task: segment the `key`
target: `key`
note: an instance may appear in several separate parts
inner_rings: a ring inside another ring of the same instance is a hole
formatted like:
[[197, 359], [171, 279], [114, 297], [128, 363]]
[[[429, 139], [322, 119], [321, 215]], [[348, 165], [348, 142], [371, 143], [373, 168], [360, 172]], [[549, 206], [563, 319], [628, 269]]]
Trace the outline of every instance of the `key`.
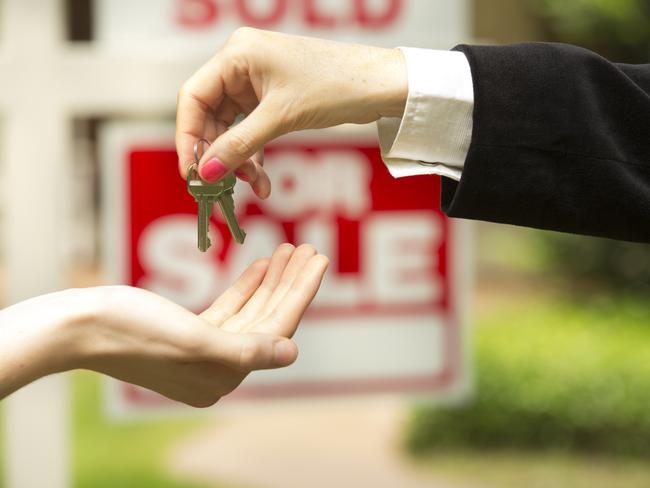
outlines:
[[188, 170], [187, 181], [187, 190], [195, 199], [198, 205], [198, 247], [200, 251], [205, 252], [210, 247], [211, 243], [209, 236], [209, 222], [215, 202], [218, 202], [230, 231], [235, 241], [240, 244], [244, 242], [245, 234], [238, 225], [234, 211], [233, 188], [236, 182], [234, 175], [228, 175], [218, 182], [210, 183], [203, 181], [198, 175], [197, 164], [193, 163]]
[[209, 222], [215, 199], [222, 188], [220, 187], [215, 188], [211, 185], [207, 184], [198, 176], [196, 164], [192, 164], [188, 170], [187, 181], [187, 190], [194, 198], [198, 206], [198, 247], [200, 251], [205, 252], [210, 247], [211, 243], [209, 236]]
[[212, 245], [209, 237], [209, 221], [211, 216], [214, 203], [213, 197], [209, 195], [200, 195], [197, 200], [198, 206], [198, 247], [200, 251], [205, 252]]
[[233, 238], [238, 244], [243, 244], [246, 234], [239, 226], [234, 210], [233, 188], [236, 183], [236, 177], [230, 173], [222, 180], [225, 188], [223, 192], [218, 195], [216, 199]]

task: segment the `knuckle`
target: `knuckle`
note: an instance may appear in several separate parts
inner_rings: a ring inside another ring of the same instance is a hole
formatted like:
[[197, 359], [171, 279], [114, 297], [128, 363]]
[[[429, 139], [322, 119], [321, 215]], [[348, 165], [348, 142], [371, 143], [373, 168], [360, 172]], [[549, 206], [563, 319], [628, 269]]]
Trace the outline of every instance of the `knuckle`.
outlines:
[[240, 353], [239, 363], [242, 368], [247, 369], [251, 369], [259, 353], [260, 348], [257, 342], [250, 341], [242, 345]]
[[322, 276], [325, 272], [329, 266], [330, 262], [328, 257], [321, 254], [319, 254], [311, 258], [316, 263], [315, 268], [313, 272], [317, 275], [320, 274], [322, 278]]
[[326, 268], [329, 266], [330, 262], [329, 258], [325, 255], [319, 254], [317, 257], [317, 259], [319, 263], [322, 266]]
[[297, 249], [298, 250], [306, 255], [315, 255], [316, 253], [316, 249], [313, 245], [305, 243], [300, 245]]
[[283, 243], [277, 248], [277, 252], [282, 253], [291, 253], [295, 250], [295, 246], [293, 244], [289, 243]]
[[258, 258], [253, 262], [252, 266], [257, 269], [266, 269], [270, 263], [270, 259], [268, 258]]
[[253, 152], [251, 143], [246, 136], [238, 132], [233, 131], [227, 139], [226, 142], [226, 150], [231, 154], [237, 155], [241, 157], [246, 156]]
[[126, 285], [105, 285], [107, 286], [98, 287], [100, 301], [101, 299], [102, 310], [108, 311], [112, 311], [121, 306], [124, 299], [129, 299], [129, 297], [140, 292], [138, 288], [133, 288]]
[[266, 348], [256, 341], [247, 341], [241, 348], [239, 364], [241, 368], [248, 370], [255, 369], [257, 365], [264, 362], [266, 354], [267, 356]]
[[188, 97], [191, 96], [192, 92], [192, 78], [189, 78], [181, 85], [178, 91], [177, 96], [177, 101], [179, 101]]
[[247, 42], [252, 40], [256, 37], [259, 32], [257, 29], [251, 27], [245, 26], [236, 28], [229, 37], [227, 43], [230, 44], [242, 42]]
[[187, 91], [187, 82], [186, 82], [182, 84], [178, 91], [177, 95], [177, 99], [180, 99], [184, 97], [184, 96]]

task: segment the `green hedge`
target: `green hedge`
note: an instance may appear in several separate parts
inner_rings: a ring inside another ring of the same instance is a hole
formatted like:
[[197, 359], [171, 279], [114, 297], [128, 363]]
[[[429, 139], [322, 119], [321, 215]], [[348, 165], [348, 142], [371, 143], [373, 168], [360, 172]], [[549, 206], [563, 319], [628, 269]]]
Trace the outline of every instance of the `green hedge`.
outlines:
[[599, 304], [565, 305], [544, 304], [518, 308], [493, 314], [480, 322], [475, 335], [476, 361], [476, 395], [466, 406], [459, 408], [442, 408], [420, 407], [415, 410], [407, 430], [407, 447], [415, 453], [449, 447], [492, 448], [555, 448], [650, 456], [650, 305], [638, 302], [613, 302]]
[[527, 0], [533, 8], [546, 22], [546, 30], [551, 40], [576, 44], [592, 49], [618, 62], [643, 63], [648, 62], [648, 46], [650, 42], [650, 2], [643, 0]]
[[642, 244], [550, 232], [542, 232], [535, 235], [541, 240], [539, 247], [543, 253], [546, 267], [557, 277], [561, 277], [567, 282], [572, 284], [575, 291], [584, 293], [584, 284], [588, 284], [592, 289], [597, 288], [626, 293], [634, 293], [642, 297], [650, 294], [650, 246]]

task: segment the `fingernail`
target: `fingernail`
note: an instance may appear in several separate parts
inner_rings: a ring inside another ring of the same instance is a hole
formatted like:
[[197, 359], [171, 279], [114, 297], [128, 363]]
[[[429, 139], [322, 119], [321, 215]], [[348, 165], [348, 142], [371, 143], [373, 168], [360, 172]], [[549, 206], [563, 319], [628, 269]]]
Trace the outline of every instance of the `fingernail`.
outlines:
[[274, 357], [276, 365], [287, 365], [292, 363], [295, 359], [295, 349], [293, 345], [290, 340], [282, 340], [277, 342], [274, 346]]
[[212, 158], [205, 163], [202, 168], [200, 174], [201, 178], [206, 181], [211, 182], [215, 182], [221, 178], [227, 173], [227, 169], [223, 163], [217, 158]]
[[248, 176], [245, 174], [243, 170], [239, 169], [236, 169], [234, 173], [239, 179], [243, 181], [248, 182], [249, 180]]

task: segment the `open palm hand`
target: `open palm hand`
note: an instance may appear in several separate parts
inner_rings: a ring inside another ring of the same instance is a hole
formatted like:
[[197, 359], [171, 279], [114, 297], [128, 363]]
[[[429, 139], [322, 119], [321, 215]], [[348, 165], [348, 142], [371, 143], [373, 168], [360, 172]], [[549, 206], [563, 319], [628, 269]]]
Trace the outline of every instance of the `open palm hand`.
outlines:
[[81, 340], [79, 367], [90, 369], [154, 390], [170, 398], [198, 407], [210, 406], [236, 388], [252, 370], [285, 367], [297, 358], [297, 347], [291, 338], [295, 332], [304, 312], [316, 294], [328, 264], [327, 257], [317, 254], [313, 246], [305, 245], [295, 248], [288, 243], [278, 247], [271, 258], [257, 260], [247, 268], [234, 285], [224, 292], [209, 308], [199, 315], [148, 291], [130, 287], [102, 287], [102, 311], [85, 325], [86, 332]]

